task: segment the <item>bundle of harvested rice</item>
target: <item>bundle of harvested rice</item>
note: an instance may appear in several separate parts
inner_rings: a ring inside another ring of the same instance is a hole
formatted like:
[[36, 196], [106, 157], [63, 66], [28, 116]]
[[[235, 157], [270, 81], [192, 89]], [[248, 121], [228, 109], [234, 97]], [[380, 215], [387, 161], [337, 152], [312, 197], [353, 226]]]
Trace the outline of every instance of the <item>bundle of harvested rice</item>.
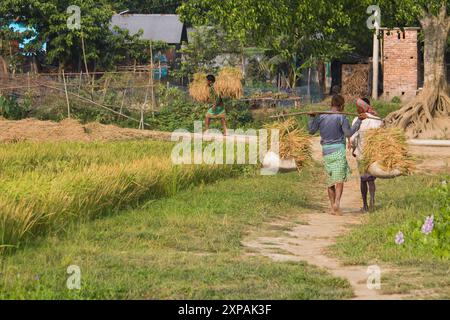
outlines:
[[191, 97], [200, 102], [208, 102], [210, 97], [210, 92], [207, 80], [206, 77], [208, 76], [204, 73], [196, 73], [195, 75], [194, 73], [194, 78], [189, 87], [189, 93]]
[[402, 129], [396, 128], [379, 128], [368, 130], [365, 134], [364, 139], [363, 156], [364, 160], [363, 162], [366, 172], [372, 164], [376, 163], [381, 169], [386, 171], [386, 172], [398, 170], [403, 175], [411, 174], [414, 169], [414, 162], [412, 157], [408, 152], [405, 133]]
[[312, 148], [311, 137], [303, 128], [299, 127], [298, 123], [294, 118], [290, 118], [282, 122], [277, 122], [265, 126], [266, 129], [279, 129], [279, 154], [280, 158], [285, 160], [294, 159], [298, 172], [309, 163], [312, 158]]
[[237, 99], [241, 98], [243, 94], [243, 88], [242, 81], [243, 77], [242, 72], [239, 68], [229, 67], [224, 67], [219, 73], [214, 86], [217, 92], [221, 97]]

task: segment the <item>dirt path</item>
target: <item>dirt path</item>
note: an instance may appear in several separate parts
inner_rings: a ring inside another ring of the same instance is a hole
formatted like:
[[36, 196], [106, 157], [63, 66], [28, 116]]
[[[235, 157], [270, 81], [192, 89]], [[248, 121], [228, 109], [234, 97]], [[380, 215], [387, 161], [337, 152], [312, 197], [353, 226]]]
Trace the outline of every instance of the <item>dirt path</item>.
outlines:
[[[349, 182], [345, 186], [342, 204], [344, 216], [340, 217], [333, 216], [328, 213], [328, 203], [323, 203], [320, 211], [309, 213], [301, 216], [304, 222], [296, 225], [283, 235], [275, 237], [251, 236], [245, 240], [243, 244], [257, 253], [278, 261], [305, 261], [313, 265], [323, 268], [336, 276], [347, 279], [354, 289], [354, 299], [362, 299], [366, 300], [377, 299], [400, 299], [408, 296], [402, 295], [384, 295], [378, 290], [368, 288], [367, 283], [368, 276], [367, 272], [368, 266], [343, 266], [338, 259], [330, 257], [327, 253], [328, 248], [335, 243], [338, 236], [346, 232], [353, 226], [361, 223], [363, 216], [359, 211], [361, 204], [358, 178], [355, 159], [348, 159], [354, 174]], [[433, 162], [425, 160], [420, 168], [425, 171], [429, 171], [431, 167], [437, 170], [446, 170], [450, 162], [450, 148], [423, 148], [415, 147], [411, 151], [416, 155], [423, 157], [433, 157]], [[314, 159], [321, 160], [321, 150], [318, 140], [314, 140]], [[380, 265], [383, 273], [395, 270], [385, 265]], [[289, 223], [277, 221], [273, 224], [280, 225]], [[438, 159], [435, 154], [439, 154]]]

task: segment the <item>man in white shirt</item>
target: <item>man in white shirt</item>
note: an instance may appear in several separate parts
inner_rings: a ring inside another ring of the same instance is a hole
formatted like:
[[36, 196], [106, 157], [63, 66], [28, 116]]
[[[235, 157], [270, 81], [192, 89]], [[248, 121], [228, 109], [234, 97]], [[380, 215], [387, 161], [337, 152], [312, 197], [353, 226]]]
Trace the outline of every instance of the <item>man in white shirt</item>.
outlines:
[[[362, 99], [358, 99], [356, 104], [357, 104], [358, 113], [366, 112], [367, 119], [363, 120], [359, 129], [350, 139], [350, 146], [352, 149], [352, 154], [357, 159], [360, 175], [360, 186], [363, 203], [362, 212], [374, 211], [376, 186], [375, 183], [376, 178], [365, 171], [362, 164], [365, 133], [367, 130], [379, 128], [383, 125], [383, 121], [377, 115], [375, 110], [370, 105], [370, 100], [366, 98]], [[367, 194], [370, 193], [370, 205], [367, 203]], [[358, 120], [355, 117], [354, 123]]]

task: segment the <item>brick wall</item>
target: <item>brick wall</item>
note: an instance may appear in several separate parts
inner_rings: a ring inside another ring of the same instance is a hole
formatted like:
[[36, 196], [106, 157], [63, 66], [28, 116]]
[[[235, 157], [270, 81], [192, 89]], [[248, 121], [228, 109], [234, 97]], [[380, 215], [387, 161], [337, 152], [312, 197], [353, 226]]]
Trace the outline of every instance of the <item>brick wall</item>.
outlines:
[[386, 30], [383, 31], [383, 95], [386, 100], [391, 100], [395, 95], [405, 100], [417, 95], [418, 83], [418, 34], [418, 30], [414, 29], [407, 29], [403, 32], [395, 29], [390, 31]]

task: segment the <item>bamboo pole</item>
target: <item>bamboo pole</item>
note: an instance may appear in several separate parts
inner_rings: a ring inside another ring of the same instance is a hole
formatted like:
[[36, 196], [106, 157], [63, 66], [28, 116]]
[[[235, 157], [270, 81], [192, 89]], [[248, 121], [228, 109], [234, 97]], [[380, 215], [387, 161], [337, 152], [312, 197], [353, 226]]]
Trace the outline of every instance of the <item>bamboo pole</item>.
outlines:
[[[339, 114], [353, 116], [359, 116], [359, 114], [355, 113], [343, 112], [323, 111], [312, 111], [310, 112], [301, 112], [285, 114], [281, 114], [277, 115], [269, 116], [269, 118], [279, 118], [295, 116], [302, 115], [311, 115], [330, 114]], [[383, 119], [381, 118], [368, 116], [368, 119], [378, 120], [383, 121]]]
[[68, 116], [69, 120], [71, 118], [70, 109], [70, 105], [68, 93], [67, 88], [66, 79], [64, 71], [64, 69], [63, 68], [62, 73], [64, 85], [64, 90], [66, 99], [67, 107]]
[[120, 111], [119, 111], [122, 116], [123, 111], [123, 107], [124, 105], [125, 99], [128, 89], [130, 81], [130, 79], [128, 79], [127, 82], [127, 86], [124, 91], [123, 93], [120, 109]]
[[78, 89], [78, 94], [80, 94], [82, 83], [82, 69], [80, 72], [79, 82]]
[[[111, 112], [115, 114], [120, 115], [120, 113], [119, 112], [112, 109], [94, 101], [71, 92], [68, 92], [68, 94], [73, 96], [81, 100], [100, 107]], [[59, 88], [43, 84], [39, 86], [55, 90], [60, 92], [64, 92], [65, 91]], [[134, 118], [123, 114], [121, 115], [126, 118], [136, 122], [140, 122], [140, 120]], [[144, 122], [145, 125], [150, 126], [150, 125]]]
[[83, 32], [81, 32], [81, 36], [82, 48], [83, 58], [86, 72], [88, 79], [89, 77], [89, 72], [87, 62], [85, 48], [85, 44], [84, 39]]
[[[151, 109], [152, 114], [152, 118], [154, 118], [154, 115], [156, 102], [154, 88], [154, 76], [153, 69], [154, 71], [153, 58], [153, 52], [152, 41], [150, 44], [151, 66], [151, 74], [150, 72], [151, 80], [151, 91], [152, 107], [152, 111]], [[161, 74], [160, 75], [161, 77]]]

